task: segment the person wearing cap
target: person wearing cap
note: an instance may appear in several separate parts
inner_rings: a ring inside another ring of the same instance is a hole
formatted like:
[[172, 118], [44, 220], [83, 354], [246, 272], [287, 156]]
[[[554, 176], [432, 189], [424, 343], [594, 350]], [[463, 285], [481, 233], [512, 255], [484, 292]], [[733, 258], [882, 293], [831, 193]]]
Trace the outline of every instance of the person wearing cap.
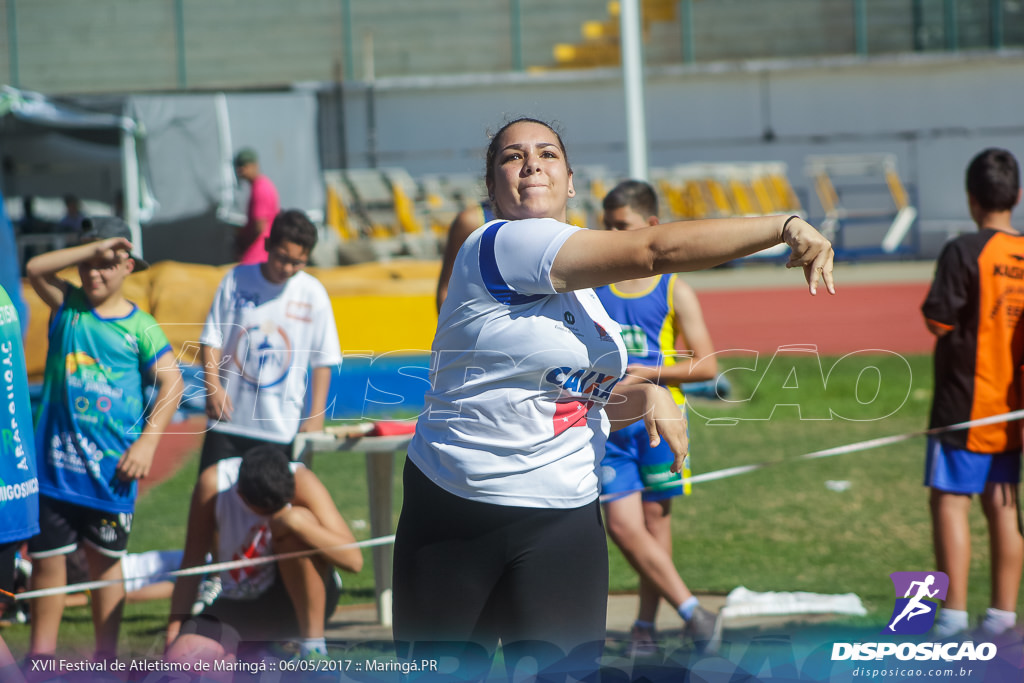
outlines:
[[243, 148], [236, 155], [234, 161], [236, 176], [241, 180], [249, 183], [251, 187], [247, 211], [247, 223], [236, 235], [236, 255], [240, 264], [253, 264], [265, 262], [269, 256], [265, 243], [273, 220], [280, 211], [280, 205], [277, 191], [271, 180], [261, 173], [257, 153], [251, 148]]
[[[81, 244], [33, 257], [25, 268], [31, 286], [52, 311], [41, 407], [35, 433], [40, 499], [40, 533], [29, 541], [35, 590], [66, 586], [65, 556], [83, 542], [91, 580], [121, 580], [120, 558], [126, 550], [137, 493], [137, 481], [148, 474], [160, 438], [176, 409], [184, 387], [170, 344], [154, 318], [124, 297], [122, 287], [129, 275], [149, 267], [143, 259], [133, 255], [129, 227], [117, 217], [85, 218]], [[123, 583], [115, 583], [92, 592], [97, 660], [114, 658], [125, 594]], [[51, 658], [55, 655], [65, 596], [58, 594], [34, 599], [29, 658]], [[80, 286], [59, 277], [64, 270], [77, 267]], [[155, 397], [147, 406], [144, 389], [155, 384]]]

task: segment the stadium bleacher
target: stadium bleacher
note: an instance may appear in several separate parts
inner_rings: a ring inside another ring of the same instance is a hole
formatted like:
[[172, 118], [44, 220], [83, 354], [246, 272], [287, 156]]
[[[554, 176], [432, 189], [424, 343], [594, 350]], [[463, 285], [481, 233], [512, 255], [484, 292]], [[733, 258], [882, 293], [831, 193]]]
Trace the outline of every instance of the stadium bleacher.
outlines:
[[[401, 256], [431, 258], [439, 255], [450, 223], [458, 211], [482, 199], [485, 194], [480, 179], [470, 175], [428, 176], [417, 179], [401, 168], [377, 168], [324, 172], [327, 200], [326, 223], [348, 249], [361, 243], [370, 247], [365, 251], [383, 259]], [[659, 195], [664, 220], [679, 220], [778, 213], [805, 213], [788, 179], [786, 163], [778, 162], [689, 164], [651, 170], [650, 178]], [[587, 227], [601, 226], [601, 202], [606, 193], [625, 177], [602, 166], [579, 166], [574, 171], [574, 184], [578, 194], [569, 207], [568, 222]]]

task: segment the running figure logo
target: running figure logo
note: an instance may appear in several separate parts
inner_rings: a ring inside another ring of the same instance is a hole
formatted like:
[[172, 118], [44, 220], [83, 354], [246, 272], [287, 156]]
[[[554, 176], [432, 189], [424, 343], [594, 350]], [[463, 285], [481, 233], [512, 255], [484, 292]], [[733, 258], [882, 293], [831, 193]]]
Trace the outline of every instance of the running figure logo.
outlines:
[[897, 596], [891, 618], [883, 633], [892, 633], [906, 635], [917, 635], [925, 633], [931, 629], [937, 613], [937, 601], [945, 599], [947, 593], [949, 580], [944, 572], [893, 572], [890, 576]]

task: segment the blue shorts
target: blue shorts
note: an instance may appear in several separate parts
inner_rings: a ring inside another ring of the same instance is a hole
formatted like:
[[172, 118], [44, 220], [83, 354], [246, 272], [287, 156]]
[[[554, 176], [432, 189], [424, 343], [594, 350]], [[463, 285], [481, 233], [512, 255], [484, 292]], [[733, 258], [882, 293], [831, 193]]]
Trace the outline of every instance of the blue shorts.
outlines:
[[675, 459], [668, 443], [664, 440], [656, 447], [652, 448], [645, 426], [642, 420], [610, 434], [606, 446], [606, 453], [599, 469], [603, 496], [610, 496], [614, 500], [642, 490], [642, 500], [647, 501], [656, 501], [668, 499], [683, 494], [683, 487], [677, 483], [682, 479], [681, 474], [670, 472]]
[[929, 438], [927, 444], [926, 463], [924, 484], [929, 487], [946, 492], [962, 494], [981, 494], [988, 482], [1018, 484], [1020, 480], [1021, 460], [1021, 450], [1013, 450], [996, 454], [978, 453], [953, 447], [936, 439]]

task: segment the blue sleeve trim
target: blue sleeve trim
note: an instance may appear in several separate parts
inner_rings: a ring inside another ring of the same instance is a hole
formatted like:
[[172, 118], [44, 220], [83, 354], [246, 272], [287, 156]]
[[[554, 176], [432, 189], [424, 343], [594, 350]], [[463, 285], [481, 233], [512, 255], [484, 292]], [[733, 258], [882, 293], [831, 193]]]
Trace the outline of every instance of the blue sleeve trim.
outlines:
[[495, 249], [495, 243], [497, 232], [508, 221], [503, 221], [486, 228], [481, 239], [479, 261], [480, 269], [483, 282], [488, 291], [497, 302], [506, 305], [517, 305], [531, 303], [545, 298], [544, 294], [524, 295], [517, 292], [509, 286], [500, 273], [496, 260]]
[[142, 366], [143, 371], [148, 372], [164, 354], [172, 350], [172, 346], [168, 343], [154, 354], [152, 358]]

